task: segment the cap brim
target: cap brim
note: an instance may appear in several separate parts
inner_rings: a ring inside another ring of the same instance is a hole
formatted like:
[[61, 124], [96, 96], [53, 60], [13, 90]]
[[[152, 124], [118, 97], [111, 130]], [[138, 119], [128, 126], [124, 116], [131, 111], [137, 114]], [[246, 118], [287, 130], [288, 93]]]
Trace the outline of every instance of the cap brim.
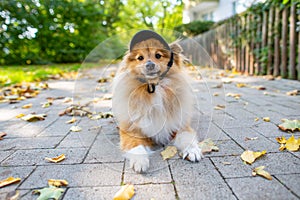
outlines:
[[163, 37], [156, 33], [156, 32], [148, 30], [144, 30], [140, 31], [134, 35], [130, 43], [130, 47], [129, 50], [132, 51], [132, 50], [136, 44], [149, 39], [155, 39], [161, 42], [166, 49], [169, 50], [170, 50], [170, 48], [168, 44], [163, 38]]

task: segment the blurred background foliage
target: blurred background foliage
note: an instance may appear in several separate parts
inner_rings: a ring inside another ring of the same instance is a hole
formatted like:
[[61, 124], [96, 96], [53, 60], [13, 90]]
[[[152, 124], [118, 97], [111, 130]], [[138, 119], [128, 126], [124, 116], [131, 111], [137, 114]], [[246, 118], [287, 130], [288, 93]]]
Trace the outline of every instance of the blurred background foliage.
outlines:
[[[38, 64], [61, 63], [70, 63], [81, 62], [98, 44], [114, 35], [134, 29], [151, 29], [155, 30], [172, 29], [182, 24], [182, 16], [183, 4], [182, 0], [164, 0], [160, 1], [138, 0], [5, 0], [0, 2], [0, 65], [17, 64]], [[114, 38], [114, 40], [109, 48], [113, 51], [121, 51], [122, 42], [122, 38]], [[110, 51], [102, 51], [102, 53], [110, 54]]]

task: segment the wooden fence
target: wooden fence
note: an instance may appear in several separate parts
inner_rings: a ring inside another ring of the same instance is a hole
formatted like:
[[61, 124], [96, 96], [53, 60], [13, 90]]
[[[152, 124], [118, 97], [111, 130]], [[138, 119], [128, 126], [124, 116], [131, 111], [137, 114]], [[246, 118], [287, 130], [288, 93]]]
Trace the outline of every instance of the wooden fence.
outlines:
[[245, 12], [224, 21], [218, 24], [211, 30], [194, 38], [206, 50], [218, 67], [226, 69], [230, 69], [234, 68], [238, 71], [250, 75], [265, 75], [282, 76], [283, 78], [296, 79], [300, 80], [300, 36], [299, 32], [300, 26], [299, 21], [300, 9], [296, 2], [289, 5], [281, 6], [271, 6], [267, 9], [263, 10], [259, 8]]

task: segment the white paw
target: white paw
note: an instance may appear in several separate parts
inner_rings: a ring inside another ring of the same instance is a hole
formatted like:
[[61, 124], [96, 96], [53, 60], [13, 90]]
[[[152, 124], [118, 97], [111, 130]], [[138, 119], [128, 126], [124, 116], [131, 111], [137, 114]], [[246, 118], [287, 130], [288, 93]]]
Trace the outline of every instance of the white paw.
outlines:
[[182, 151], [182, 158], [188, 160], [192, 162], [197, 162], [199, 161], [204, 157], [202, 153], [200, 148], [199, 148], [197, 144], [191, 144]]
[[148, 170], [149, 166], [149, 158], [144, 156], [135, 156], [131, 158], [130, 159], [130, 166], [135, 172], [139, 173], [146, 172]]
[[135, 147], [130, 150], [126, 152], [125, 157], [129, 160], [130, 166], [135, 172], [139, 173], [146, 172], [149, 167], [149, 161], [148, 150], [142, 145], [138, 145], [140, 146]]

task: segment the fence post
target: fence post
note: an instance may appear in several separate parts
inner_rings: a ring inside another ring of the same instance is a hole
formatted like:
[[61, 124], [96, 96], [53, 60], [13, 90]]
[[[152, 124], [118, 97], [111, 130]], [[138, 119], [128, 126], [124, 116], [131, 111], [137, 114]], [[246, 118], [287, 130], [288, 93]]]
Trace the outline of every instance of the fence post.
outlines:
[[287, 78], [287, 56], [288, 50], [287, 52], [288, 29], [288, 6], [285, 6], [282, 13], [282, 19], [281, 44], [281, 60], [280, 73], [282, 77], [283, 78]]
[[275, 8], [275, 16], [274, 31], [275, 35], [274, 42], [274, 67], [273, 76], [279, 76], [279, 65], [280, 59], [279, 61], [280, 53], [280, 31], [279, 30], [280, 26], [280, 8], [276, 7], [278, 8]]
[[295, 71], [296, 65], [295, 59], [296, 61], [296, 3], [292, 3], [291, 5], [290, 22], [290, 46], [289, 63], [289, 78], [294, 79], [296, 79], [296, 69]]
[[[265, 53], [264, 51], [266, 47], [267, 47], [267, 37], [268, 21], [268, 12], [264, 11], [263, 13], [263, 17], [262, 32], [262, 42], [261, 51], [264, 50], [262, 51], [264, 52], [260, 52], [261, 55], [259, 56], [265, 56], [264, 53]], [[262, 75], [266, 72], [266, 66], [265, 62], [262, 62], [262, 67], [261, 65], [259, 74]]]
[[261, 46], [261, 41], [257, 39], [260, 38], [261, 38], [262, 20], [262, 16], [261, 14], [255, 17], [257, 17], [256, 20], [256, 26], [255, 41], [256, 44], [255, 45], [255, 74], [257, 75], [259, 74], [261, 70], [261, 66], [259, 53]]
[[269, 11], [268, 29], [268, 53], [267, 70], [267, 74], [270, 75], [272, 74], [273, 68], [273, 25], [274, 7], [271, 7]]

